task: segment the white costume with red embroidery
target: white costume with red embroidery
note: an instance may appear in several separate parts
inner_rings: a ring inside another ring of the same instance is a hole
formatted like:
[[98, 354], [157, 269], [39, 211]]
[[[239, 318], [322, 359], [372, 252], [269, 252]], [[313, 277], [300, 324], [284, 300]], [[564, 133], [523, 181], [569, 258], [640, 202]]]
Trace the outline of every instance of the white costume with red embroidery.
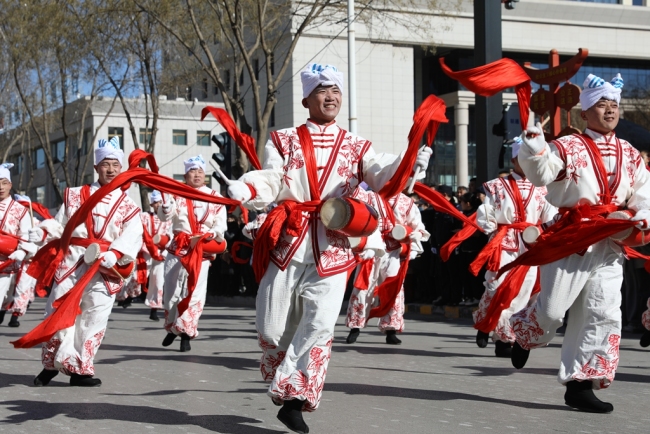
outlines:
[[[541, 291], [536, 302], [511, 317], [511, 323], [518, 342], [525, 350], [547, 345], [555, 335], [556, 329], [561, 326], [566, 311], [569, 310], [569, 318], [563, 342], [558, 380], [564, 384], [572, 380], [591, 380], [595, 388], [606, 388], [612, 383], [618, 363], [621, 322], [621, 306], [622, 261], [621, 248], [608, 238], [589, 247], [583, 255], [575, 254], [540, 267]], [[586, 134], [593, 139], [601, 154], [593, 156], [584, 139], [577, 135], [562, 137], [540, 150], [533, 150], [525, 142], [519, 154], [519, 161], [528, 178], [537, 186], [547, 186], [548, 192], [546, 200], [557, 207], [572, 207], [583, 204], [599, 205], [607, 187], [599, 185], [594, 158], [602, 158], [614, 204], [637, 211], [650, 208], [650, 186], [648, 173], [637, 150], [628, 143], [615, 137], [613, 133], [609, 139], [587, 128]]]
[[[477, 224], [483, 229], [486, 234], [493, 234], [500, 225], [510, 225], [516, 222], [517, 207], [515, 201], [516, 194], [507, 178], [497, 178], [484, 183], [486, 194], [483, 204], [477, 209]], [[510, 176], [515, 181], [522, 200], [525, 214], [521, 220], [535, 225], [551, 223], [557, 213], [557, 209], [546, 201], [545, 196], [547, 191], [545, 187], [536, 187], [528, 180], [513, 172]], [[493, 336], [494, 340], [513, 343], [515, 339], [509, 320], [512, 315], [525, 307], [529, 300], [537, 278], [538, 267], [530, 267], [518, 294], [512, 301], [509, 307], [503, 310], [501, 314]], [[480, 322], [484, 319], [491, 301], [500, 285], [509, 273], [505, 273], [496, 280], [496, 272], [488, 270], [485, 276], [485, 290], [482, 296], [477, 310], [473, 312], [474, 323]], [[501, 244], [501, 251], [500, 268], [513, 261], [526, 250], [520, 231], [510, 228]]]
[[[263, 353], [261, 369], [264, 380], [271, 382], [267, 393], [276, 400], [306, 399], [303, 411], [314, 411], [319, 404], [331, 350], [334, 327], [340, 310], [349, 271], [356, 264], [346, 236], [334, 231], [326, 230], [316, 213], [303, 212], [302, 228], [298, 237], [290, 237], [284, 228], [276, 248], [271, 253], [271, 262], [262, 279], [258, 290], [256, 324]], [[376, 154], [368, 141], [343, 130], [334, 122], [326, 126], [319, 126], [307, 120], [306, 124], [312, 137], [321, 200], [351, 195], [360, 182], [364, 181], [376, 191], [390, 179], [401, 161], [393, 155]], [[296, 128], [274, 131], [266, 146], [264, 169], [247, 173], [240, 179], [254, 188], [257, 195], [244, 205], [259, 210], [274, 202], [294, 201], [304, 203], [310, 200], [309, 182], [301, 145]]]
[[[359, 189], [353, 196], [374, 207], [378, 212], [380, 220], [378, 231], [382, 232], [386, 247], [386, 254], [380, 257], [375, 256], [372, 260], [373, 264], [367, 289], [354, 288], [349, 301], [346, 322], [346, 328], [364, 328], [367, 323], [371, 309], [379, 303], [375, 293], [375, 288], [387, 278], [397, 275], [400, 265], [401, 243], [392, 238], [391, 234], [394, 224], [398, 224], [409, 227], [413, 230], [410, 243], [412, 252], [419, 254], [423, 251], [420, 241], [427, 241], [430, 235], [426, 230], [422, 222], [419, 210], [414, 204], [413, 200], [402, 193], [392, 198], [387, 202], [393, 211], [395, 222], [390, 220], [386, 204], [377, 193], [364, 191]], [[403, 285], [390, 311], [378, 320], [378, 327], [381, 332], [392, 330], [402, 333], [404, 326], [404, 294]], [[362, 265], [360, 264], [357, 269], [360, 273]]]
[[[148, 252], [144, 252], [147, 262], [149, 273], [147, 292], [147, 296], [145, 300], [145, 304], [150, 307], [156, 309], [163, 309], [163, 290], [165, 278], [164, 271], [164, 267], [165, 261], [160, 261], [152, 259]], [[150, 212], [141, 214], [144, 229], [153, 237], [157, 234], [170, 236], [170, 243], [172, 234], [171, 227], [171, 222], [162, 222], [155, 213]], [[166, 258], [168, 253], [165, 248], [160, 247], [159, 251], [162, 257]], [[146, 247], [143, 244], [143, 249]]]
[[[0, 202], [0, 231], [4, 233], [22, 238], [24, 241], [19, 241], [18, 248], [28, 243], [28, 229], [31, 227], [29, 210], [12, 198], [12, 197], [8, 197]], [[2, 304], [2, 310], [9, 308], [14, 298], [13, 289], [15, 285], [17, 274], [21, 268], [21, 265], [11, 260], [6, 256], [0, 254], [0, 304]]]
[[[58, 332], [47, 342], [43, 344], [42, 355], [42, 362], [45, 369], [58, 370], [65, 374], [94, 375], [94, 356], [104, 336], [109, 315], [113, 306], [115, 295], [123, 287], [123, 282], [112, 274], [97, 273], [84, 290], [81, 300], [81, 313], [77, 317], [74, 325]], [[89, 231], [85, 222], [73, 230], [72, 237], [83, 238], [96, 238], [110, 243], [109, 249], [122, 254], [117, 263], [123, 265], [134, 261], [142, 241], [142, 225], [138, 216], [140, 209], [128, 196], [124, 191], [118, 189], [103, 198], [92, 210], [93, 236], [89, 236]], [[55, 274], [52, 290], [48, 299], [45, 312], [46, 317], [53, 312], [53, 302], [66, 294], [85, 273], [89, 268], [82, 259], [86, 248], [72, 243]], [[64, 195], [64, 202], [54, 220], [44, 220], [39, 226], [46, 231], [49, 237], [59, 237], [65, 225], [72, 216], [82, 206], [82, 187], [66, 188]], [[101, 186], [94, 182], [90, 187], [90, 194], [96, 192]]]
[[[20, 316], [24, 315], [26, 313], [29, 303], [34, 301], [35, 295], [36, 280], [25, 272], [31, 263], [32, 255], [25, 259], [21, 266], [20, 272], [17, 274], [15, 288], [13, 292], [13, 297], [7, 297], [8, 304], [6, 306], [6, 310], [11, 313]], [[39, 225], [40, 221], [35, 218], [33, 220], [33, 228]], [[38, 243], [34, 243], [37, 248], [41, 248], [45, 241]]]
[[[164, 285], [163, 305], [165, 309], [165, 321], [164, 326], [167, 331], [178, 335], [185, 333], [191, 338], [198, 336], [197, 326], [205, 303], [207, 288], [208, 269], [215, 255], [204, 255], [199, 276], [189, 306], [185, 312], [178, 318], [178, 303], [187, 295], [187, 280], [188, 274], [179, 259], [186, 254], [187, 250], [177, 251], [177, 241], [175, 237], [168, 248], [169, 252], [164, 263]], [[227, 215], [226, 208], [222, 205], [193, 201], [194, 207], [194, 214], [199, 225], [201, 234], [210, 233], [223, 235], [227, 228]], [[175, 235], [181, 232], [193, 235], [188, 217], [187, 201], [183, 198], [175, 198], [175, 205], [170, 216], [165, 216], [161, 206], [157, 214], [164, 220], [171, 217], [171, 229]], [[203, 185], [198, 190], [206, 194], [222, 197], [217, 192]]]

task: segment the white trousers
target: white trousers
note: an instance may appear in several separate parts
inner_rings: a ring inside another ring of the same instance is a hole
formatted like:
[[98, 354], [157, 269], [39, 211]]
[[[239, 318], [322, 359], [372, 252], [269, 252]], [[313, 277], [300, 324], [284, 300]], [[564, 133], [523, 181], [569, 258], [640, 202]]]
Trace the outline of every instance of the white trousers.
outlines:
[[16, 273], [6, 274], [2, 273], [0, 276], [0, 300], [1, 310], [5, 310], [9, 309], [14, 299], [14, 288], [16, 280]]
[[[349, 299], [346, 321], [346, 327], [351, 328], [364, 328], [367, 324], [371, 309], [379, 305], [379, 300], [375, 293], [375, 288], [388, 277], [393, 276], [399, 271], [399, 250], [394, 250], [379, 258], [375, 257], [374, 263], [370, 276], [369, 286], [367, 290], [363, 290], [355, 287]], [[389, 330], [396, 331], [401, 333], [404, 328], [404, 292], [402, 287], [390, 311], [385, 315], [378, 319], [378, 328], [383, 333]]]
[[164, 283], [163, 298], [165, 313], [165, 319], [164, 326], [167, 331], [178, 335], [185, 333], [191, 338], [196, 338], [199, 334], [197, 329], [199, 319], [202, 313], [206, 298], [207, 288], [208, 271], [210, 266], [210, 260], [203, 260], [195, 289], [194, 290], [187, 310], [180, 317], [178, 314], [178, 305], [187, 294], [187, 282], [188, 274], [186, 270], [182, 265], [178, 256], [169, 253], [164, 264]]
[[558, 381], [563, 384], [573, 380], [592, 381], [596, 389], [608, 387], [613, 380], [619, 360], [619, 349], [621, 325], [621, 313], [622, 255], [613, 249], [608, 239], [594, 245], [582, 256], [575, 254], [544, 266], [540, 267], [541, 290], [536, 302], [511, 317], [511, 323], [518, 342], [525, 350], [547, 345], [554, 337], [557, 329], [562, 325], [565, 314], [569, 310], [568, 322], [562, 346], [561, 359]]
[[152, 264], [150, 269], [147, 296], [145, 300], [146, 305], [154, 309], [163, 309], [163, 291], [165, 279], [165, 261], [157, 261], [152, 259]]
[[[115, 295], [110, 295], [100, 275], [98, 273], [84, 290], [80, 304], [81, 314], [77, 316], [74, 325], [58, 332], [47, 342], [42, 345], [42, 363], [45, 369], [52, 370], [58, 370], [67, 375], [74, 374], [94, 376], [95, 372], [93, 360], [105, 334], [108, 319], [114, 303]], [[45, 318], [53, 312], [52, 303], [68, 292], [72, 285], [66, 280], [60, 285], [55, 285], [47, 301], [45, 312]], [[74, 272], [79, 278], [88, 267], [84, 265]]]
[[29, 275], [25, 271], [29, 266], [30, 262], [23, 262], [20, 273], [17, 276], [17, 280], [15, 286], [15, 290], [10, 304], [7, 310], [13, 314], [20, 316], [25, 315], [29, 302], [34, 301], [35, 287], [37, 282], [36, 279]]
[[260, 283], [256, 304], [256, 322], [259, 344], [263, 351], [260, 369], [264, 380], [271, 382], [267, 393], [274, 399], [279, 401], [295, 399], [306, 400], [303, 411], [314, 411], [319, 405], [331, 352], [334, 329], [340, 311], [348, 276], [347, 272], [321, 278], [317, 273], [315, 263], [303, 264], [292, 261], [285, 271], [281, 271], [271, 262]]
[[[530, 267], [524, 279], [524, 281], [518, 293], [511, 303], [510, 306], [502, 311], [492, 337], [493, 340], [515, 343], [515, 336], [510, 323], [510, 317], [527, 306], [537, 278], [537, 267]], [[498, 288], [508, 275], [508, 272], [501, 276], [495, 281], [496, 273], [488, 270], [485, 275], [485, 290], [478, 305], [478, 309], [473, 312], [474, 323], [478, 323], [484, 319], [493, 298], [496, 294]], [[501, 255], [500, 268], [515, 260], [521, 254], [518, 252], [502, 251]]]

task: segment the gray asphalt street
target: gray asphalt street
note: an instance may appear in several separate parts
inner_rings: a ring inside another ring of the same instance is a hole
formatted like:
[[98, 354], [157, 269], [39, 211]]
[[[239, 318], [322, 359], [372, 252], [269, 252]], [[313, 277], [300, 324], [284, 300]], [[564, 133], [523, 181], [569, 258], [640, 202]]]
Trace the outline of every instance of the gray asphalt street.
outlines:
[[[312, 433], [526, 433], [650, 433], [648, 409], [650, 398], [650, 351], [638, 347], [638, 335], [624, 335], [621, 346], [621, 361], [614, 385], [597, 395], [613, 403], [616, 411], [609, 415], [591, 415], [573, 411], [563, 404], [564, 388], [556, 381], [561, 335], [549, 347], [533, 351], [527, 367], [517, 373], [508, 360], [495, 358], [493, 345], [481, 350], [474, 344], [474, 331], [467, 320], [451, 321], [436, 317], [407, 315], [407, 326], [401, 347], [387, 346], [376, 328], [365, 329], [356, 345], [345, 345], [344, 317], [339, 319], [323, 400], [318, 411], [304, 415]], [[104, 382], [100, 388], [72, 388], [61, 374], [46, 388], [32, 387], [32, 379], [40, 370], [40, 348], [16, 351], [9, 342], [31, 329], [41, 317], [44, 301], [38, 299], [17, 330], [0, 325], [0, 432], [15, 433], [212, 433], [259, 434], [288, 432], [275, 416], [278, 410], [267, 396], [258, 371], [258, 351], [253, 308], [206, 307], [199, 326], [200, 336], [192, 342], [192, 352], [180, 354], [177, 343], [165, 349], [160, 344], [165, 334], [161, 324], [148, 320], [148, 310], [140, 303], [128, 309], [114, 308], [106, 336], [95, 360], [97, 376]]]

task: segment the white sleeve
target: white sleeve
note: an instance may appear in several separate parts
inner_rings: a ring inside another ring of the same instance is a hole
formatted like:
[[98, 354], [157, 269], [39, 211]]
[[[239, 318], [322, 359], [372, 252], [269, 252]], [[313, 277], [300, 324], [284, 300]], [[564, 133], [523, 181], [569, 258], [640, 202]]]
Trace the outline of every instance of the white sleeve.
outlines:
[[219, 233], [222, 237], [227, 230], [227, 213], [226, 206], [221, 206], [217, 214], [214, 224], [209, 232], [215, 234]]
[[138, 253], [141, 249], [143, 241], [143, 226], [138, 213], [123, 227], [121, 235], [113, 241], [110, 246], [110, 249], [118, 251], [124, 255], [117, 261], [121, 265], [127, 264], [135, 260]]
[[405, 151], [398, 156], [391, 154], [383, 153], [377, 154], [371, 146], [362, 157], [363, 180], [368, 184], [373, 191], [379, 191], [392, 177], [395, 173], [401, 161]]
[[628, 200], [627, 207], [635, 211], [638, 211], [642, 209], [650, 209], [650, 173], [646, 168], [641, 159], [638, 159], [635, 176], [635, 181], [632, 187], [633, 191], [632, 195]]
[[411, 239], [411, 250], [420, 254], [424, 252], [421, 242], [429, 240], [430, 234], [426, 229], [422, 221], [420, 212], [415, 204], [411, 206], [409, 213], [405, 217], [405, 223], [413, 229], [410, 239]]
[[68, 220], [67, 213], [66, 214], [65, 203], [60, 208], [54, 219], [48, 219], [44, 220], [39, 224], [39, 228], [43, 229], [47, 234], [43, 244], [47, 243], [54, 239], [58, 239], [61, 238], [65, 226]]
[[565, 168], [565, 164], [558, 154], [556, 146], [552, 143], [545, 146], [541, 151], [537, 152], [531, 148], [524, 142], [521, 147], [518, 156], [519, 162], [526, 176], [535, 186], [540, 187], [548, 185], [557, 179], [558, 174]]
[[494, 206], [494, 202], [492, 197], [489, 193], [485, 198], [483, 204], [479, 206], [476, 212], [477, 218], [477, 223], [480, 228], [487, 234], [494, 232], [498, 227], [498, 223], [496, 218], [496, 214]]
[[283, 169], [284, 161], [271, 140], [269, 140], [265, 147], [265, 161], [262, 170], [257, 170], [251, 171], [243, 175], [239, 180], [253, 187], [256, 192], [256, 196], [243, 204], [247, 209], [261, 210], [270, 204], [275, 201], [281, 190], [282, 186]]

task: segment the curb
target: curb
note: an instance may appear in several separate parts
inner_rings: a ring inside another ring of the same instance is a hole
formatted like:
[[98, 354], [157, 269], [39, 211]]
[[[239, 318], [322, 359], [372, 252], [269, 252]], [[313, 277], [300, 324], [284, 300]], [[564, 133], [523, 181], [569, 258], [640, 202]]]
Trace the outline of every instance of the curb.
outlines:
[[479, 308], [476, 306], [437, 306], [430, 304], [424, 304], [410, 303], [405, 305], [405, 313], [416, 313], [424, 315], [433, 315], [444, 316], [445, 318], [456, 319], [462, 318], [473, 319], [472, 313]]

